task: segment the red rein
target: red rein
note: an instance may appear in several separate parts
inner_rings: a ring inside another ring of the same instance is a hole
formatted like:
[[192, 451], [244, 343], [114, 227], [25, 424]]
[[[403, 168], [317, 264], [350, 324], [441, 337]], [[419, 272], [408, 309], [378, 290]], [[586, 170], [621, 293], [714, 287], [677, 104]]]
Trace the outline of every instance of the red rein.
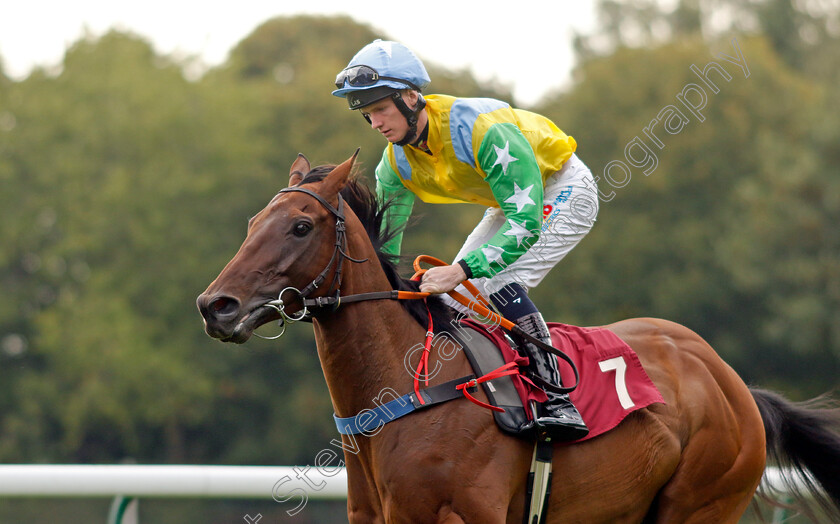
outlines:
[[425, 370], [425, 386], [429, 386], [429, 374], [428, 359], [434, 334], [432, 316], [426, 300], [424, 298], [428, 314], [428, 326], [424, 345], [424, 349], [414, 377], [414, 391], [417, 398], [421, 405], [426, 404], [419, 392], [419, 385], [421, 373]]
[[[429, 375], [428, 359], [434, 334], [433, 329], [433, 322], [431, 312], [425, 299], [431, 293], [409, 292], [402, 291], [398, 293], [400, 299], [414, 299], [423, 298], [428, 312], [428, 325], [423, 352], [414, 376], [414, 392], [421, 405], [426, 404], [419, 392], [421, 374], [425, 371], [424, 380], [425, 386], [429, 385]], [[461, 390], [467, 399], [480, 406], [498, 412], [504, 412], [504, 409], [480, 401], [472, 396], [469, 392], [469, 388], [475, 387], [480, 383], [504, 376], [519, 374], [519, 370], [516, 362], [510, 362], [485, 375], [456, 386], [456, 389]], [[463, 285], [475, 296], [476, 301], [470, 302], [462, 295], [454, 291], [448, 292], [455, 300], [491, 320], [497, 320], [499, 324], [509, 328], [504, 324], [510, 322], [494, 313], [484, 306], [486, 300], [470, 282], [464, 281]], [[419, 281], [426, 270], [420, 268], [420, 262], [426, 262], [438, 266], [447, 265], [438, 259], [424, 255], [415, 258], [414, 265], [415, 273], [410, 280]]]

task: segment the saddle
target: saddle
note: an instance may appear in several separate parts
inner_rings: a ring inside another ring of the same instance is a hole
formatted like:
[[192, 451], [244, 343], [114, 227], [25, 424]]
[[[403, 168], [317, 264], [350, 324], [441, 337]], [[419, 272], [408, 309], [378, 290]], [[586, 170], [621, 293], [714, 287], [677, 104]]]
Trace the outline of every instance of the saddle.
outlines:
[[[449, 331], [450, 335], [464, 352], [473, 368], [474, 374], [431, 387], [414, 391], [351, 417], [334, 417], [338, 431], [343, 434], [375, 435], [381, 426], [418, 410], [465, 397], [493, 410], [496, 423], [504, 433], [535, 441], [534, 419], [531, 408], [532, 402], [544, 402], [547, 398], [544, 392], [527, 377], [514, 368], [527, 366], [527, 358], [519, 355], [512, 340], [497, 326], [486, 326], [470, 320], [463, 320], [460, 329]], [[579, 442], [594, 438], [614, 428], [630, 413], [654, 403], [664, 403], [663, 397], [648, 376], [633, 349], [611, 331], [603, 328], [586, 328], [557, 323], [548, 323], [553, 346], [567, 355], [578, 371], [580, 379], [570, 396], [590, 430], [586, 437], [572, 442]], [[575, 383], [575, 371], [561, 360], [560, 371], [563, 384]], [[471, 396], [480, 383], [490, 403], [486, 405]]]
[[[462, 320], [457, 329], [448, 331], [468, 359], [475, 374], [423, 389], [419, 380], [421, 370], [428, 367], [427, 360], [433, 336], [430, 314], [424, 354], [415, 375], [414, 391], [351, 417], [334, 417], [340, 434], [375, 434], [381, 426], [416, 411], [463, 397], [492, 410], [497, 424], [504, 433], [534, 440], [536, 435], [532, 405], [548, 400], [546, 393], [518, 369], [527, 367], [528, 359], [517, 352], [515, 342], [503, 332], [500, 326], [528, 339], [550, 353], [557, 355], [562, 383], [574, 387], [562, 387], [542, 381], [544, 387], [559, 392], [567, 392], [590, 430], [587, 436], [574, 442], [592, 439], [615, 427], [630, 413], [654, 403], [664, 403], [664, 399], [646, 373], [633, 349], [609, 329], [580, 327], [557, 323], [547, 323], [552, 340], [551, 347], [525, 333], [514, 324], [487, 309], [488, 303], [471, 283], [465, 280], [464, 285], [477, 300], [477, 305], [455, 291], [448, 292], [452, 298], [488, 319], [493, 324], [485, 325], [470, 319]], [[385, 298], [424, 298], [428, 294], [395, 291], [346, 296], [343, 302]], [[447, 264], [432, 257], [421, 255], [414, 260], [415, 277], [422, 275], [421, 262], [427, 262], [438, 266]], [[476, 400], [470, 393], [475, 391], [480, 383], [491, 404]]]
[[[558, 323], [548, 323], [554, 347], [564, 352], [573, 361], [579, 372], [578, 386], [569, 394], [590, 429], [590, 433], [578, 442], [594, 438], [614, 428], [630, 413], [654, 403], [664, 403], [662, 396], [645, 371], [633, 349], [611, 331], [603, 328], [587, 328]], [[480, 383], [491, 405], [505, 410], [493, 412], [496, 424], [505, 433], [530, 440], [535, 440], [534, 420], [531, 408], [532, 402], [545, 402], [545, 393], [524, 374], [510, 374]], [[499, 326], [487, 326], [471, 320], [464, 320], [461, 324], [464, 329], [454, 330], [452, 334], [460, 344], [477, 377], [484, 376], [511, 362], [523, 368], [528, 359], [517, 352], [515, 342]], [[575, 383], [574, 371], [560, 359], [560, 372], [564, 384]]]
[[[522, 374], [513, 374], [499, 377], [483, 382], [482, 387], [491, 405], [502, 410], [493, 410], [494, 418], [499, 428], [505, 433], [530, 439], [534, 437], [534, 418], [530, 407], [531, 401], [542, 402], [547, 400], [546, 394]], [[465, 319], [461, 324], [464, 329], [450, 331], [464, 353], [477, 377], [485, 376], [511, 362], [522, 368], [527, 367], [528, 359], [517, 352], [515, 344], [512, 339], [503, 333], [493, 334], [493, 326], [487, 326]]]

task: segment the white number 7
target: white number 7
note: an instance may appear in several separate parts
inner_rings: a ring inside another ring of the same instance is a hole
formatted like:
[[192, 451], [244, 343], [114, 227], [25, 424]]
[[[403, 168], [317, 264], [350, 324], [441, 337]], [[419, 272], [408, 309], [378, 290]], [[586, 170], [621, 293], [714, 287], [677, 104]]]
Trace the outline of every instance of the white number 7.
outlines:
[[627, 387], [625, 377], [627, 366], [623, 356], [620, 356], [599, 362], [599, 366], [602, 372], [616, 371], [615, 382], [616, 391], [622, 408], [627, 409], [635, 405], [630, 396]]

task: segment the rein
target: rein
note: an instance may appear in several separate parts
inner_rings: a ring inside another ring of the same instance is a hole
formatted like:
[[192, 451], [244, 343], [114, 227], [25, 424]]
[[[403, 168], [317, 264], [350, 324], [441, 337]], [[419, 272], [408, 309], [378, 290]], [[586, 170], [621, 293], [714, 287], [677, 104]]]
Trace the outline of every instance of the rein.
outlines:
[[[297, 192], [304, 193], [314, 198], [336, 218], [336, 238], [333, 253], [327, 265], [313, 281], [302, 290], [291, 287], [284, 288], [275, 300], [270, 301], [261, 306], [275, 309], [281, 316], [282, 331], [274, 337], [260, 337], [269, 340], [277, 339], [283, 335], [288, 324], [307, 319], [311, 308], [331, 307], [335, 311], [340, 305], [371, 300], [411, 300], [427, 298], [432, 293], [393, 290], [363, 293], [343, 296], [340, 295], [342, 265], [345, 258], [356, 263], [363, 263], [369, 259], [355, 259], [346, 253], [347, 244], [343, 197], [339, 194], [337, 209], [322, 197], [309, 189], [298, 187], [281, 189], [280, 193]], [[568, 387], [560, 387], [544, 380], [535, 374], [531, 377], [534, 382], [548, 390], [561, 394], [569, 393], [576, 388], [579, 382], [579, 371], [571, 358], [561, 351], [530, 335], [515, 324], [492, 310], [489, 302], [468, 279], [461, 284], [473, 295], [474, 300], [470, 300], [460, 293], [453, 290], [448, 293], [454, 300], [481, 317], [484, 322], [500, 326], [509, 332], [564, 360], [574, 370], [575, 384]], [[427, 255], [420, 255], [414, 261], [415, 274], [412, 279], [419, 279], [426, 270], [421, 268], [421, 262], [437, 266], [446, 266], [445, 262]], [[286, 304], [283, 300], [283, 294], [288, 291], [295, 293], [298, 299], [303, 305], [303, 309], [296, 314], [285, 313]], [[334, 274], [326, 296], [309, 298], [324, 282], [335, 264]], [[432, 327], [430, 313], [424, 355], [426, 359], [430, 348]], [[418, 389], [418, 380], [425, 361], [421, 359], [421, 363], [415, 374], [415, 390]]]
[[[449, 296], [469, 310], [480, 316], [482, 323], [500, 326], [509, 332], [535, 345], [541, 349], [560, 358], [570, 366], [574, 373], [575, 381], [573, 385], [566, 387], [561, 387], [545, 380], [535, 374], [530, 376], [533, 382], [547, 390], [560, 394], [566, 394], [576, 389], [580, 379], [578, 368], [570, 357], [563, 352], [544, 342], [526, 332], [514, 323], [492, 310], [488, 301], [472, 283], [467, 280], [461, 283], [475, 299], [469, 299], [460, 293], [453, 290], [448, 292]], [[427, 270], [421, 269], [420, 264], [424, 262], [436, 266], [443, 266], [448, 265], [439, 259], [426, 255], [420, 255], [414, 261], [415, 274], [412, 278], [418, 278]], [[431, 294], [429, 293], [416, 293], [420, 299]]]

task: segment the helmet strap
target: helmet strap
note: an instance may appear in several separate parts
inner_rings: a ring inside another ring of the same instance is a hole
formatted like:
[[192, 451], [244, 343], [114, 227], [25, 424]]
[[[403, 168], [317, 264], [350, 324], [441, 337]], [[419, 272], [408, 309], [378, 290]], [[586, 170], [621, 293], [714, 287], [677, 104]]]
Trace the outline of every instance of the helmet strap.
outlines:
[[417, 133], [417, 126], [419, 114], [426, 106], [426, 101], [418, 91], [418, 100], [416, 106], [413, 110], [408, 107], [399, 91], [396, 91], [391, 95], [397, 108], [406, 119], [409, 127], [404, 137], [394, 144], [401, 146], [409, 145]]

